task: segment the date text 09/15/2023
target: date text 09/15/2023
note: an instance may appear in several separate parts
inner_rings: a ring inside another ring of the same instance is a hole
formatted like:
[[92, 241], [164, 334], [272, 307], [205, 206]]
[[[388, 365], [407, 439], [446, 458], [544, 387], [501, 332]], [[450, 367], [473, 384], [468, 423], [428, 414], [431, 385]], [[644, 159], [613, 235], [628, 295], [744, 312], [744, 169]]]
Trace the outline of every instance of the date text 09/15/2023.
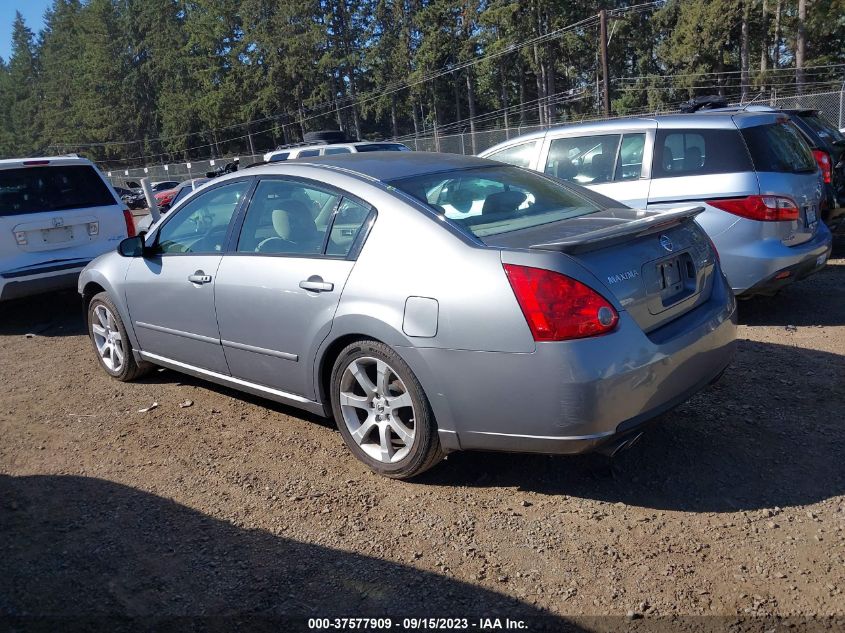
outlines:
[[308, 623], [308, 630], [368, 630], [372, 631], [397, 629], [404, 630], [426, 630], [431, 631], [464, 630], [492, 631], [501, 630], [527, 630], [528, 626], [525, 620], [495, 617], [487, 618], [459, 618], [417, 617], [405, 618], [401, 620], [390, 618], [309, 618]]

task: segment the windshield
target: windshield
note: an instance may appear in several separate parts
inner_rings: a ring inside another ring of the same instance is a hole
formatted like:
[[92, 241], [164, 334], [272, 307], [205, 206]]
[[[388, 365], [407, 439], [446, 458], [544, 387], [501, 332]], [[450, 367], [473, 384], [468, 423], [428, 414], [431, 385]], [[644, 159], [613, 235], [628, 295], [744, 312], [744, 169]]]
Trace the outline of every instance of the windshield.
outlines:
[[602, 209], [599, 204], [561, 183], [538, 174], [507, 165], [485, 167], [417, 176], [394, 181], [389, 184], [409, 194], [430, 206], [454, 225], [479, 237], [494, 235], [530, 228], [595, 212]]

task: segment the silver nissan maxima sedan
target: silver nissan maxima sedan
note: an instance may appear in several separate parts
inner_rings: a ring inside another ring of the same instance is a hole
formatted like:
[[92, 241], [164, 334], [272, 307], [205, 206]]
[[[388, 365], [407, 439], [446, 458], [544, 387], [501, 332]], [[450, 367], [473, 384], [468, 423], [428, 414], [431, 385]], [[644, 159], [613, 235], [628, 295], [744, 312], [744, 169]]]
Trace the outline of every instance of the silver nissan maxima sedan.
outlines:
[[166, 367], [326, 416], [332, 415], [350, 451], [376, 472], [396, 478], [410, 477], [432, 466], [446, 453], [462, 449], [563, 453], [620, 449], [638, 437], [645, 422], [690, 397], [720, 376], [734, 353], [736, 304], [709, 239], [693, 220], [700, 207], [656, 212], [633, 210], [593, 192], [535, 172], [479, 158], [429, 153], [373, 153], [332, 156], [260, 166], [222, 177], [185, 198], [143, 236], [125, 239], [116, 252], [97, 258], [79, 276], [90, 335], [99, 364], [109, 375], [126, 382], [154, 366]]

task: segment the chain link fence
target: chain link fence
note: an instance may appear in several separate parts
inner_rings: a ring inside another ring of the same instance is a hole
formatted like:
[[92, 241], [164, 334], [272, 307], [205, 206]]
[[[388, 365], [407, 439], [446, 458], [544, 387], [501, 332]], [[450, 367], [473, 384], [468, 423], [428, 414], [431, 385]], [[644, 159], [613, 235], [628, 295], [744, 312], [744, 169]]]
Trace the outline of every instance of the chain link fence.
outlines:
[[[545, 129], [550, 126], [528, 125], [481, 130], [474, 133], [443, 134], [435, 132], [428, 136], [404, 137], [399, 139], [413, 150], [462, 154], [477, 154], [499, 143], [521, 135]], [[153, 182], [169, 180], [180, 181], [204, 176], [236, 159], [232, 156], [226, 158], [123, 169], [103, 169], [115, 186], [132, 186], [144, 177], [149, 177]], [[845, 126], [845, 89], [833, 92], [775, 97], [753, 103], [784, 109], [811, 109], [821, 111], [823, 118], [838, 128]], [[263, 154], [239, 155], [239, 164], [243, 167], [263, 160]], [[552, 125], [564, 125], [571, 122], [562, 121]], [[653, 113], [639, 113], [646, 116]], [[735, 102], [734, 106], [744, 105]]]

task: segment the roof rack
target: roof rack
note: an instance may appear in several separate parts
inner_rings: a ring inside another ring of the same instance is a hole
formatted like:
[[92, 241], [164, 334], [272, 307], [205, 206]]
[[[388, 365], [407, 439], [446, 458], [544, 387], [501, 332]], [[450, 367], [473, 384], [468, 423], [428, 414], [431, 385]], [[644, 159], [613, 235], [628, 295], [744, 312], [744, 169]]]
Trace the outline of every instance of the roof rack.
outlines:
[[718, 95], [703, 95], [690, 100], [681, 104], [679, 108], [682, 113], [694, 113], [700, 110], [707, 110], [721, 108], [726, 108], [728, 104], [726, 99]]

